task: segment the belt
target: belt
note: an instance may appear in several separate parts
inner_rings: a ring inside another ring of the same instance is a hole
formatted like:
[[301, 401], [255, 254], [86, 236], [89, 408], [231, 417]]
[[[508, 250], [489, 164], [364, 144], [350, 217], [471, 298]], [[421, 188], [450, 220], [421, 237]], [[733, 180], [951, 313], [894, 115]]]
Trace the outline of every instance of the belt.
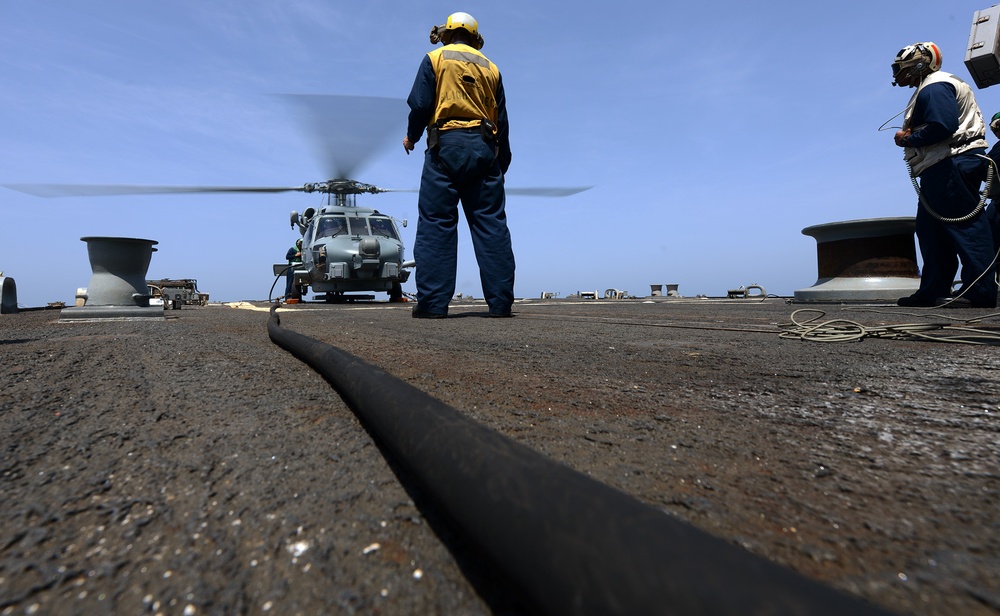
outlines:
[[440, 118], [436, 121], [435, 126], [440, 127], [450, 121], [460, 121], [464, 122], [475, 121], [482, 121], [483, 118], [469, 117], [461, 117], [453, 116], [455, 117]]

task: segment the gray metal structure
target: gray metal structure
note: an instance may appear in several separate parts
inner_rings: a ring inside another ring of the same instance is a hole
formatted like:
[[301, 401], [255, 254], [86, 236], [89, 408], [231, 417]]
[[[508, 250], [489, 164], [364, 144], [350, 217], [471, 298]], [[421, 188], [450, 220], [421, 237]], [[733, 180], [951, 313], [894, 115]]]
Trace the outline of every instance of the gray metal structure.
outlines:
[[9, 277], [3, 277], [0, 271], [0, 314], [12, 314], [18, 312], [16, 286], [14, 279]]
[[802, 234], [814, 237], [817, 243], [818, 279], [812, 287], [794, 291], [794, 301], [799, 302], [839, 303], [844, 302], [884, 302], [895, 303], [898, 298], [910, 295], [919, 288], [919, 279], [914, 238], [915, 220], [913, 216], [854, 220], [816, 225], [802, 229]]
[[1000, 4], [975, 12], [964, 62], [977, 87], [981, 89], [1000, 83]]
[[83, 307], [64, 308], [60, 315], [60, 321], [88, 319], [107, 319], [164, 318], [163, 306], [150, 306], [150, 297], [145, 279], [156, 240], [135, 238], [91, 236], [81, 238], [87, 245], [88, 255], [93, 273], [87, 288], [86, 302]]
[[178, 309], [184, 305], [196, 305], [203, 306], [208, 303], [209, 293], [201, 293], [198, 289], [196, 279], [161, 279], [159, 280], [147, 280], [146, 283], [153, 297], [161, 297], [165, 306], [169, 304], [171, 308]]

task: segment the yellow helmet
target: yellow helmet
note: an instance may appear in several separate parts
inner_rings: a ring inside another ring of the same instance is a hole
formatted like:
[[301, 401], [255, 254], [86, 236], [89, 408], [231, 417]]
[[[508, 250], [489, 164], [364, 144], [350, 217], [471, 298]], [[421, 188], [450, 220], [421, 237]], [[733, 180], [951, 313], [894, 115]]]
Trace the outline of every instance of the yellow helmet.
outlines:
[[463, 12], [457, 12], [448, 16], [445, 26], [445, 30], [454, 30], [460, 28], [465, 29], [474, 37], [478, 37], [478, 23], [470, 14]]

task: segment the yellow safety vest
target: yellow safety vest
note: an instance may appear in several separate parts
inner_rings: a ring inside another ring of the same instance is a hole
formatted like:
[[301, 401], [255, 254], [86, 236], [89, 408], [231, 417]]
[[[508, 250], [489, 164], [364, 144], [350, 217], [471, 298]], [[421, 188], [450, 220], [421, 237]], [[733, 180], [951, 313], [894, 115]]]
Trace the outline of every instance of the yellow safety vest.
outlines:
[[501, 75], [495, 64], [474, 48], [463, 44], [452, 44], [433, 50], [429, 54], [436, 80], [436, 107], [428, 125], [434, 127], [441, 119], [440, 130], [474, 127], [479, 126], [484, 117], [496, 123], [498, 115], [496, 97]]

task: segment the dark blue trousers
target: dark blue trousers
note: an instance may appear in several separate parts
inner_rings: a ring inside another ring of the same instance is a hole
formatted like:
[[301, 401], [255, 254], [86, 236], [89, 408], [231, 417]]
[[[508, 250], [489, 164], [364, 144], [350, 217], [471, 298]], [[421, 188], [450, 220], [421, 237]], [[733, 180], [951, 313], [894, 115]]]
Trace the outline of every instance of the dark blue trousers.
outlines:
[[[994, 255], [994, 246], [991, 225], [986, 215], [981, 214], [963, 223], [941, 222], [918, 204], [915, 227], [923, 262], [923, 267], [918, 295], [928, 298], [951, 296], [951, 287], [961, 261], [961, 279], [966, 298], [975, 303], [991, 304], [996, 301], [997, 288], [991, 265]], [[959, 218], [971, 212], [979, 202], [979, 186], [985, 175], [986, 161], [972, 154], [963, 154], [948, 158], [926, 169], [920, 176], [921, 193], [932, 209], [943, 218]], [[991, 270], [973, 285], [973, 281], [987, 269]]]
[[447, 314], [449, 303], [455, 292], [456, 281], [459, 212], [457, 205], [461, 202], [469, 227], [479, 269], [483, 293], [491, 312], [508, 312], [513, 304], [515, 263], [506, 219], [504, 180], [492, 147], [484, 141], [478, 129], [472, 130], [451, 130], [441, 132], [438, 147], [426, 150], [418, 201], [419, 217], [414, 248], [416, 264], [417, 310], [439, 314]]

